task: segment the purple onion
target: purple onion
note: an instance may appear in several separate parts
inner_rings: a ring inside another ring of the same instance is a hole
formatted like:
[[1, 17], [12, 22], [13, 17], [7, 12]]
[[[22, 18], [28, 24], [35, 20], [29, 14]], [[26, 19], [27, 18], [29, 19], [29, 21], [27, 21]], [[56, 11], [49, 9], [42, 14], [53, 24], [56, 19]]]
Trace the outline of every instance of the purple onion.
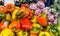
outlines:
[[52, 22], [48, 22], [49, 25], [53, 23]]
[[38, 10], [35, 10], [34, 14], [36, 15], [41, 14], [41, 10], [40, 9], [36, 9]]
[[48, 16], [48, 20], [52, 22], [54, 21], [54, 15], [53, 14], [49, 14]]
[[53, 16], [55, 16], [56, 19], [58, 17], [58, 13], [57, 13]]
[[48, 14], [52, 13], [51, 12], [51, 8], [50, 7], [46, 7], [43, 9], [43, 13]]
[[45, 5], [43, 1], [38, 1], [37, 3], [37, 7], [40, 8], [40, 9], [45, 7]]
[[30, 5], [30, 9], [35, 10], [37, 9], [37, 5], [35, 3], [31, 3]]
[[57, 24], [57, 18], [56, 18], [53, 23]]

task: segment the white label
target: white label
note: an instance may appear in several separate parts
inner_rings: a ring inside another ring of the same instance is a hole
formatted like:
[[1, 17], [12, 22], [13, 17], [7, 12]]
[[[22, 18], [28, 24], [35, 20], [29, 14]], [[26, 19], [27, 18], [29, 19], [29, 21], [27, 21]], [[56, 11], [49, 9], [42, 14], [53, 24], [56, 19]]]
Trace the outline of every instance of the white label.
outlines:
[[9, 4], [14, 4], [14, 0], [4, 0], [4, 5]]

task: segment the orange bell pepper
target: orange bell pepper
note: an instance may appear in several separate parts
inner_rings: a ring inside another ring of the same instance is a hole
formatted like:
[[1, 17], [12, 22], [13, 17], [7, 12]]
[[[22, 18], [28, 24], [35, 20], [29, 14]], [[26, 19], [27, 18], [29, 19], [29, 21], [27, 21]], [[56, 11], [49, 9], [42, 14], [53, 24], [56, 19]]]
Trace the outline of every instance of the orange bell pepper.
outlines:
[[37, 17], [37, 21], [40, 25], [45, 26], [47, 26], [48, 22], [46, 14], [42, 14], [39, 18], [39, 16]]
[[20, 20], [14, 20], [10, 23], [9, 28], [12, 29], [13, 28], [20, 29]]
[[6, 5], [8, 12], [13, 12], [14, 8], [15, 10], [15, 5], [13, 4], [8, 4]]

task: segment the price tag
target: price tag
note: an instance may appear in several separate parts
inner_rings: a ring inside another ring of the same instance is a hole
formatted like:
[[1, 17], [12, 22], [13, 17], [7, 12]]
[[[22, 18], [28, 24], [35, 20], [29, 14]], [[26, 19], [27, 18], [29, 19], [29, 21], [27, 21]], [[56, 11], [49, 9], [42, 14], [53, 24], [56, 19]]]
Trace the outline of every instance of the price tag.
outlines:
[[4, 0], [4, 5], [9, 4], [14, 4], [14, 0]]

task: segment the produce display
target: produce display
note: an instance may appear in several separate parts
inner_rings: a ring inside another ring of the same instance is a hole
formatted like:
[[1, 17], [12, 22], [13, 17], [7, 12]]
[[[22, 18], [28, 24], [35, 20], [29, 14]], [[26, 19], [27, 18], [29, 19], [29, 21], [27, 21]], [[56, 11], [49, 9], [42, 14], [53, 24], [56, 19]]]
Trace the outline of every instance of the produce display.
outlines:
[[58, 3], [59, 0], [54, 2], [54, 5], [52, 5], [49, 7], [45, 7], [45, 6], [44, 2], [46, 1], [36, 0], [38, 1], [35, 0], [31, 1], [29, 0], [25, 1], [27, 0], [23, 1], [21, 0], [21, 1], [17, 3], [17, 2], [16, 0], [16, 4], [8, 4], [5, 6], [0, 6], [0, 36], [60, 36], [60, 3]]

